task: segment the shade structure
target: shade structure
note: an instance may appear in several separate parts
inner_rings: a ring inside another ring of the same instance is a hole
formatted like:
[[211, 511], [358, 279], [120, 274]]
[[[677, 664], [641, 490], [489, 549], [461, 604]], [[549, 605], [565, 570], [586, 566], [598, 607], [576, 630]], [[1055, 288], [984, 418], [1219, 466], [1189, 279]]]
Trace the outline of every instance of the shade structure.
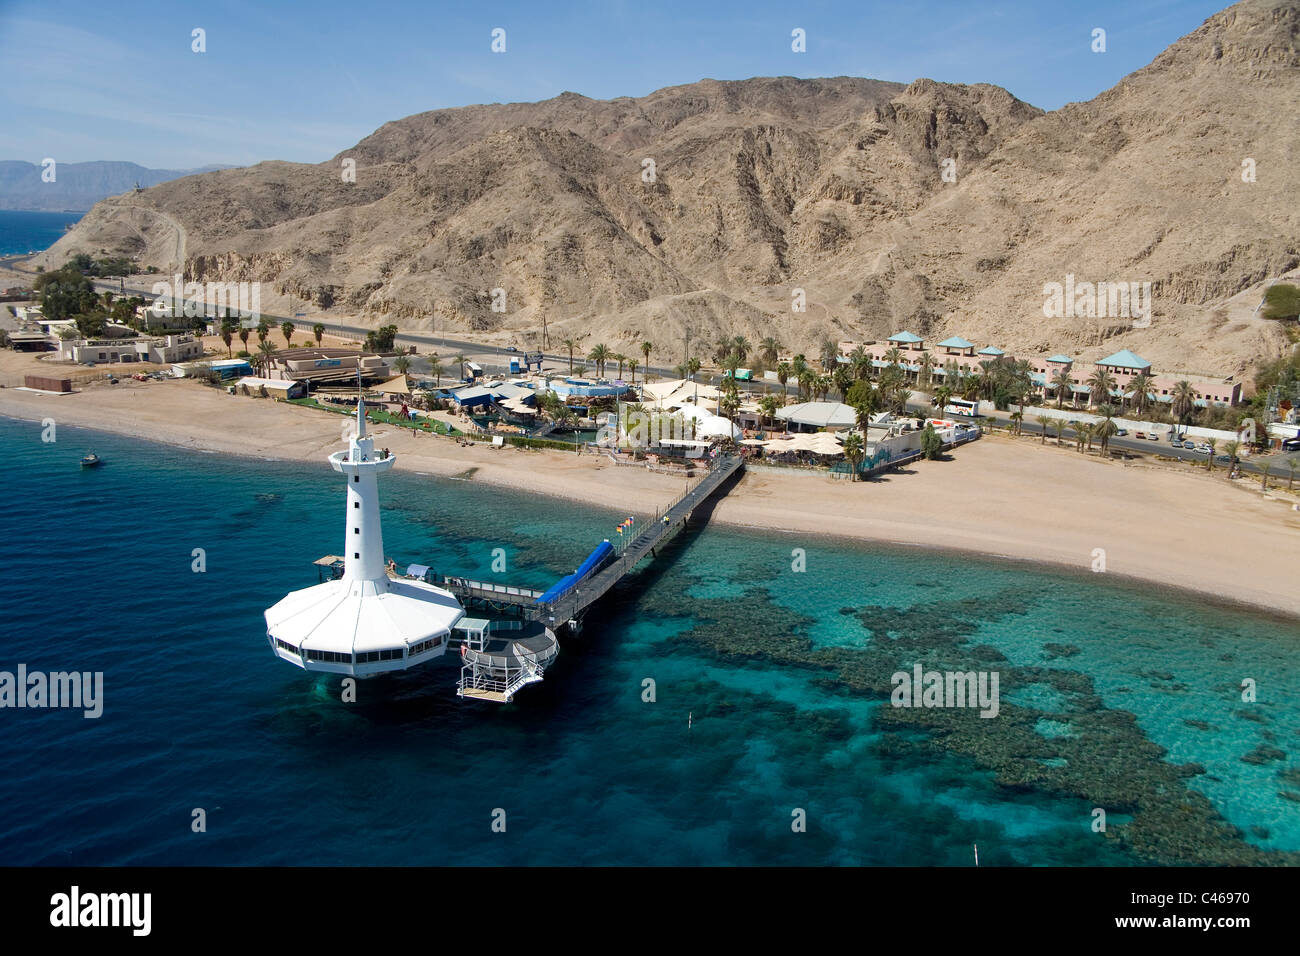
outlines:
[[829, 427], [851, 427], [856, 423], [857, 413], [853, 407], [843, 403], [823, 402], [807, 402], [788, 406], [777, 410], [775, 414], [777, 418], [802, 425], [822, 428]]
[[726, 417], [712, 415], [702, 419], [697, 419], [696, 426], [696, 436], [702, 438], [722, 438], [739, 439], [743, 438], [743, 431]]
[[761, 442], [768, 452], [775, 454], [790, 453], [808, 453], [823, 456], [835, 456], [843, 454], [843, 447], [835, 435], [825, 432], [796, 434], [785, 438], [779, 438]]
[[406, 375], [404, 374], [391, 379], [374, 389], [381, 394], [411, 394], [412, 388]]

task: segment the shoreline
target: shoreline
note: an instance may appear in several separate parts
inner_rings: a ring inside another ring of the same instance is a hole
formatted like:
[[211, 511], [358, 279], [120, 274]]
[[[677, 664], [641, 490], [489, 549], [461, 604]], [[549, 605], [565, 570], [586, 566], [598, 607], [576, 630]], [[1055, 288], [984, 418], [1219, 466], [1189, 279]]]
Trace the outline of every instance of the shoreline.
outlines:
[[[1300, 594], [1286, 570], [1300, 560], [1300, 515], [1278, 502], [1210, 485], [1211, 476], [1114, 463], [1057, 449], [988, 437], [959, 447], [948, 462], [919, 462], [869, 482], [834, 480], [817, 473], [765, 468], [748, 471], [716, 505], [709, 520], [747, 530], [818, 537], [1089, 571], [1096, 549], [1104, 549], [1108, 574], [1136, 584], [1153, 584], [1221, 605], [1300, 619]], [[56, 423], [189, 449], [277, 461], [318, 461], [339, 447], [348, 416], [242, 396], [183, 381], [144, 384], [126, 381], [60, 396], [0, 388], [0, 416], [30, 423], [53, 417]], [[683, 479], [613, 463], [601, 454], [458, 445], [451, 439], [378, 425], [374, 436], [395, 451], [402, 472], [463, 479], [527, 493], [651, 514], [683, 492]]]

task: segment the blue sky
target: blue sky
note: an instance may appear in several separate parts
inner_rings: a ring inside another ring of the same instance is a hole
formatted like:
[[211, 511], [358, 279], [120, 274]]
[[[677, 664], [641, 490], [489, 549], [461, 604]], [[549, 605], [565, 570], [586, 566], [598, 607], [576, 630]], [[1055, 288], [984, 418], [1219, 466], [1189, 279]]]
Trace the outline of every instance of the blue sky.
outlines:
[[[0, 117], [0, 159], [129, 160], [151, 167], [190, 168], [211, 163], [249, 164], [269, 158], [318, 163], [344, 150], [385, 122], [422, 111], [474, 103], [540, 100], [568, 90], [597, 98], [634, 95], [703, 78], [736, 79], [762, 75], [827, 76], [852, 75], [907, 82], [922, 76], [949, 82], [996, 84], [1047, 110], [1096, 96], [1227, 4], [1221, 0], [1099, 0], [1085, 3], [999, 2], [684, 2], [665, 0], [546, 3], [341, 2], [337, 0], [215, 0], [211, 2], [0, 0]], [[1090, 50], [1093, 28], [1107, 30], [1105, 54]], [[791, 30], [806, 30], [807, 53], [791, 51]], [[506, 53], [491, 53], [491, 31], [506, 30]], [[206, 53], [191, 52], [192, 29], [206, 30]]]

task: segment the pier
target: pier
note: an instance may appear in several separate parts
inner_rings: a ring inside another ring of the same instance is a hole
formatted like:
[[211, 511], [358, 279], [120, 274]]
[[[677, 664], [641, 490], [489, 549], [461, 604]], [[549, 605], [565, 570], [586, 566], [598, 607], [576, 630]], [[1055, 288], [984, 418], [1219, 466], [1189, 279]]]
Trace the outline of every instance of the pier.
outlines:
[[619, 551], [614, 551], [552, 599], [542, 602], [537, 600], [549, 593], [523, 587], [471, 580], [459, 577], [429, 574], [428, 581], [451, 592], [464, 602], [474, 602], [482, 606], [519, 614], [525, 620], [539, 622], [554, 627], [567, 625], [574, 630], [579, 629], [582, 615], [633, 570], [644, 557], [682, 528], [697, 509], [723, 487], [744, 465], [739, 455], [722, 455], [717, 458], [704, 476], [643, 528]]
[[[575, 571], [545, 590], [436, 573], [426, 565], [412, 564], [402, 573], [390, 564], [384, 568], [376, 551], [372, 562], [385, 591], [420, 587], [442, 596], [462, 616], [439, 635], [418, 643], [419, 654], [441, 653], [456, 647], [462, 664], [458, 696], [507, 704], [525, 686], [542, 680], [545, 669], [555, 660], [560, 648], [556, 632], [565, 627], [575, 633], [581, 629], [583, 614], [627, 576], [649, 554], [683, 528], [700, 507], [721, 491], [744, 466], [740, 456], [727, 454], [716, 457], [705, 475], [636, 533], [622, 535], [618, 547], [603, 539]], [[351, 652], [337, 651], [317, 662], [320, 652], [294, 652], [282, 638], [278, 644], [280, 656], [322, 669], [351, 673], [359, 658]], [[317, 587], [328, 590], [347, 576], [348, 557], [329, 554], [315, 562], [328, 579]], [[396, 648], [364, 661], [371, 670], [407, 667], [413, 655], [407, 648]], [[504, 616], [499, 620], [463, 616], [462, 606]], [[391, 465], [391, 457], [373, 463]]]

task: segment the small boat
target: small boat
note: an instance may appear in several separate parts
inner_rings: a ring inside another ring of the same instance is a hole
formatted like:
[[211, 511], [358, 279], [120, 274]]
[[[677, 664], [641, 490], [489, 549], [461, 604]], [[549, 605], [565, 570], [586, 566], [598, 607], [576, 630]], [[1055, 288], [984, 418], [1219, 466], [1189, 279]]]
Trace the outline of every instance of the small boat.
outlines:
[[95, 467], [100, 465], [102, 461], [97, 454], [90, 452], [85, 455], [81, 460], [81, 467]]

